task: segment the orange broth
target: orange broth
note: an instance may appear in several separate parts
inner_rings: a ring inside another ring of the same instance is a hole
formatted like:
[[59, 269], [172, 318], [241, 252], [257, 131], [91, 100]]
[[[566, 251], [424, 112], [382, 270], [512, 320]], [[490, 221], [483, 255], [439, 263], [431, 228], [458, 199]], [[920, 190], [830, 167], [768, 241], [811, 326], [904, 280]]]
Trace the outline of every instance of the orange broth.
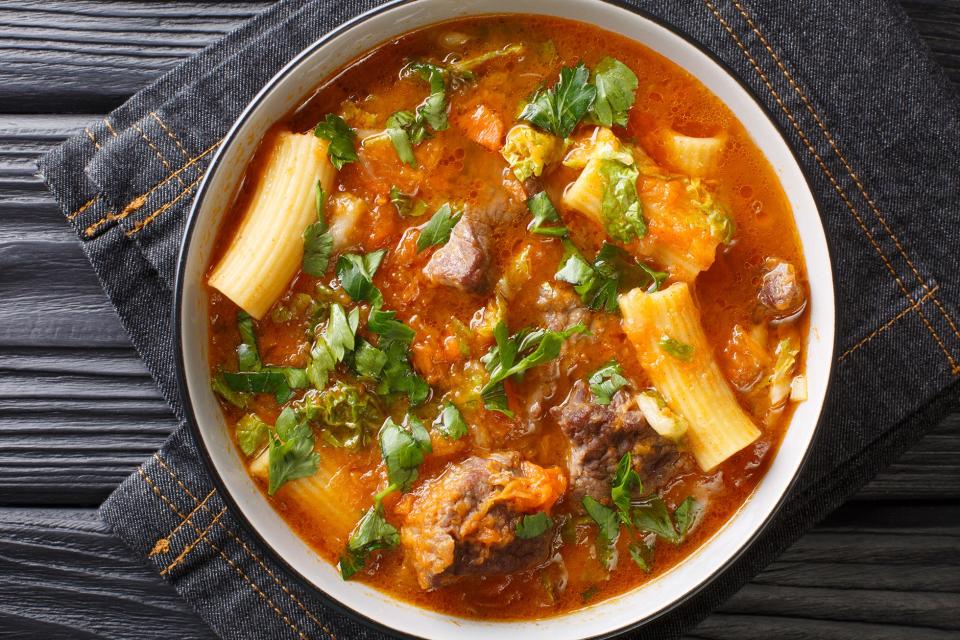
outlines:
[[[719, 249], [714, 265], [697, 278], [695, 289], [705, 331], [719, 360], [734, 325], [756, 321], [757, 289], [763, 263], [769, 256], [787, 260], [802, 272], [804, 261], [788, 202], [772, 169], [731, 112], [691, 75], [641, 44], [586, 24], [537, 16], [487, 16], [434, 25], [387, 42], [339, 70], [281, 125], [297, 132], [309, 131], [324, 115], [358, 108], [373, 116], [364, 128], [379, 128], [394, 111], [414, 108], [425, 96], [425, 82], [400, 78], [400, 70], [411, 60], [440, 61], [452, 54], [466, 58], [518, 42], [524, 45], [523, 55], [495, 59], [477, 70], [475, 80], [448, 90], [450, 126], [415, 148], [419, 169], [401, 164], [388, 144], [369, 154], [367, 169], [355, 162], [340, 170], [335, 189], [361, 197], [370, 208], [356, 252], [389, 249], [374, 279], [390, 309], [417, 332], [412, 348], [412, 365], [434, 387], [433, 398], [421, 411], [424, 424], [432, 422], [439, 396], [465, 378], [464, 360], [477, 361], [493, 340], [464, 341], [462, 331], [491, 298], [429, 283], [420, 272], [432, 252], [415, 253], [413, 228], [429, 218], [401, 218], [388, 197], [392, 185], [427, 201], [429, 213], [446, 201], [470, 202], [486, 180], [498, 179], [505, 165], [499, 155], [470, 141], [459, 123], [481, 103], [501, 117], [509, 130], [523, 102], [543, 84], [553, 84], [561, 67], [584, 61], [589, 68], [610, 54], [630, 66], [640, 82], [627, 127], [612, 128], [620, 139], [636, 143], [660, 164], [666, 161], [653, 133], [666, 125], [687, 133], [724, 131], [730, 136], [715, 180], [718, 198], [726, 203], [736, 223], [735, 243]], [[356, 579], [423, 607], [452, 614], [489, 619], [531, 619], [559, 614], [637, 587], [673, 567], [713, 535], [749, 497], [766, 470], [790, 420], [789, 406], [772, 425], [763, 426], [760, 438], [707, 474], [696, 469], [672, 480], [661, 497], [673, 508], [688, 495], [710, 489], [706, 512], [692, 533], [678, 546], [659, 539], [652, 571], [646, 572], [630, 560], [631, 535], [620, 535], [617, 567], [608, 573], [596, 559], [596, 527], [588, 523], [562, 525], [557, 534], [567, 584], [560, 590], [560, 563], [554, 560], [537, 569], [499, 577], [468, 577], [429, 592], [421, 590], [404, 560], [403, 548], [375, 552]], [[498, 450], [515, 450], [536, 464], [564, 468], [568, 443], [547, 410], [534, 419], [520, 411], [515, 419], [479, 408], [464, 412], [472, 435], [452, 443], [433, 437], [435, 453], [427, 456], [411, 495], [450, 463]], [[542, 324], [534, 305], [540, 282], [551, 282], [564, 251], [558, 239], [530, 235], [525, 220], [497, 232], [492, 270], [498, 275], [518, 249], [529, 246], [532, 274], [506, 312], [511, 329]], [[620, 326], [619, 314], [594, 313], [591, 326], [599, 341], [576, 355], [547, 404], [560, 404], [575, 379], [584, 378], [615, 356], [636, 389], [649, 384]], [[363, 450], [352, 452], [321, 445], [319, 452], [353, 479], [355, 490], [341, 498], [358, 515], [372, 503], [372, 496], [388, 483], [374, 435]], [[335, 564], [350, 532], [334, 531], [306, 505], [291, 499], [285, 486], [269, 498], [279, 514], [321, 555]], [[269, 313], [256, 324], [261, 358], [267, 364], [304, 367], [309, 352], [306, 321], [275, 322]], [[236, 305], [210, 289], [210, 371], [236, 370]], [[545, 187], [577, 246], [592, 256], [607, 238], [602, 228], [560, 204], [563, 190], [577, 172], [560, 166], [544, 177]], [[243, 187], [221, 230], [214, 262], [232, 237], [249, 195]], [[313, 293], [317, 282], [337, 286], [332, 262], [326, 278], [297, 275], [280, 304], [287, 304], [293, 292]], [[385, 499], [386, 517], [400, 529], [411, 497], [394, 494]], [[522, 406], [538, 382], [530, 373], [522, 382], [507, 381], [512, 406]], [[259, 394], [249, 409], [271, 424], [281, 410], [271, 395]], [[770, 327], [771, 341], [782, 334], [806, 336], [808, 319], [804, 313], [787, 325]], [[551, 516], [559, 522], [580, 514], [580, 505], [561, 498]], [[444, 36], [452, 32], [467, 35], [464, 46], [444, 47]], [[229, 424], [246, 413], [223, 403]], [[246, 184], [256, 181], [260, 159], [253, 159]], [[749, 415], [751, 402], [738, 395]]]

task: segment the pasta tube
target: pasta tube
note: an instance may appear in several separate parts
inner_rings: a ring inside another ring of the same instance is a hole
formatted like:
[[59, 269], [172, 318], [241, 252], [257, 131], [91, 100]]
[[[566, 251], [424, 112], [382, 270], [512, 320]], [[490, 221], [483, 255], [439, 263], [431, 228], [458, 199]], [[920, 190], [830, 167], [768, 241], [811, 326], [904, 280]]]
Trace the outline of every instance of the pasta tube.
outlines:
[[[359, 512], [356, 506], [347, 502], [347, 497], [356, 494], [350, 473], [340, 473], [340, 463], [320, 449], [321, 455], [317, 470], [313, 475], [289, 481], [281, 488], [283, 499], [294, 502], [305, 512], [310, 513], [319, 522], [323, 522], [331, 537], [346, 537], [355, 525]], [[269, 471], [269, 452], [266, 448], [261, 454], [249, 464], [250, 474], [267, 482]]]
[[667, 129], [662, 134], [664, 149], [668, 163], [674, 168], [691, 177], [703, 177], [708, 176], [715, 172], [719, 164], [721, 154], [726, 144], [727, 138], [726, 134], [722, 133], [709, 137], [694, 137], [681, 134], [672, 129]]
[[260, 319], [284, 292], [300, 266], [303, 254], [303, 233], [307, 226], [316, 221], [316, 186], [319, 181], [325, 191], [329, 192], [336, 172], [326, 154], [327, 142], [310, 133], [300, 134], [282, 131], [266, 142], [259, 153], [266, 159], [238, 228], [229, 246], [209, 277], [209, 285], [220, 291], [253, 317]]
[[700, 467], [707, 472], [755, 440], [761, 433], [740, 406], [722, 374], [701, 326], [699, 313], [687, 284], [679, 282], [659, 292], [647, 293], [638, 287], [619, 298], [626, 333], [636, 350], [640, 363], [672, 411], [683, 416], [688, 421], [687, 442]]

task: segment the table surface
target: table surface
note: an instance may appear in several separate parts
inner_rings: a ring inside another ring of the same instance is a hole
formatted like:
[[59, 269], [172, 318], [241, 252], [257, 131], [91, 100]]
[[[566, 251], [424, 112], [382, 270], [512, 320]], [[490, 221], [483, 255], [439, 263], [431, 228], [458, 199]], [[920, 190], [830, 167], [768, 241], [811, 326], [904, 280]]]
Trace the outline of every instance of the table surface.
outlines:
[[[122, 103], [131, 94], [266, 6], [265, 2], [231, 3], [0, 0], [0, 638], [212, 638], [212, 633], [171, 588], [133, 556], [97, 518], [96, 508], [115, 486], [160, 445], [175, 423], [127, 338], [65, 220], [36, 173], [35, 161], [41, 154]], [[803, 538], [691, 633], [690, 638], [731, 639], [871, 638], [921, 640], [960, 637], [960, 413], [949, 417], [845, 505]], [[960, 0], [911, 0], [901, 4], [956, 87], [960, 87]]]

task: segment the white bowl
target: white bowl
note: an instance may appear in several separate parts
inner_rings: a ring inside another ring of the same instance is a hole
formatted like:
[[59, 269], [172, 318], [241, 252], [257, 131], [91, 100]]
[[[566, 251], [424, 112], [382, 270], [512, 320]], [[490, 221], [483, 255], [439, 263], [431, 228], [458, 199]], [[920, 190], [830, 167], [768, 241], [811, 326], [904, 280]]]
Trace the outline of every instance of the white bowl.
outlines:
[[[831, 262], [817, 206], [804, 175], [784, 138], [760, 105], [720, 63], [683, 36], [644, 15], [603, 0], [414, 0], [384, 5], [345, 24], [310, 46], [273, 78], [245, 110], [224, 140], [201, 186], [187, 225], [176, 283], [174, 318], [178, 342], [177, 356], [183, 400], [196, 441], [203, 452], [215, 482], [234, 513], [289, 568], [344, 609], [393, 631], [417, 637], [479, 640], [494, 637], [559, 640], [606, 635], [641, 624], [672, 608], [706, 585], [751, 543], [776, 511], [796, 477], [812, 441], [824, 403], [833, 359], [835, 313]], [[483, 621], [456, 617], [418, 608], [358, 582], [343, 582], [336, 568], [321, 558], [285, 524], [255, 485], [231, 441], [223, 417], [209, 385], [207, 295], [202, 283], [219, 226], [262, 134], [294, 108], [335, 69], [372, 47], [409, 30], [446, 19], [489, 13], [524, 13], [552, 15], [585, 22], [639, 41], [691, 73], [728, 106], [775, 169], [794, 213], [812, 286], [807, 364], [809, 399], [798, 407], [774, 461], [747, 502], [713, 537], [667, 573], [634, 590], [557, 617], [527, 621]]]

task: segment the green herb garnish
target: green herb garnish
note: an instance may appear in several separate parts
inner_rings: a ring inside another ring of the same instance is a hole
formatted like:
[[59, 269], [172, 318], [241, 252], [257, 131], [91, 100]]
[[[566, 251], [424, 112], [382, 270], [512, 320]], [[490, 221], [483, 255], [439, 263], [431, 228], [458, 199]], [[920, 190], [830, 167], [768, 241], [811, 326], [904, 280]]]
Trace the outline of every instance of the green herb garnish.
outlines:
[[379, 435], [381, 454], [385, 464], [390, 484], [402, 491], [408, 491], [418, 476], [418, 468], [424, 459], [424, 455], [432, 451], [429, 433], [417, 418], [408, 414], [402, 425], [398, 425], [388, 416], [381, 429]]
[[354, 254], [344, 254], [338, 259], [336, 269], [337, 275], [344, 290], [355, 302], [369, 302], [375, 306], [382, 301], [382, 296], [379, 290], [373, 283], [373, 278], [386, 253], [385, 248], [364, 255]]
[[311, 224], [303, 232], [304, 250], [302, 261], [302, 272], [315, 277], [323, 276], [327, 269], [330, 257], [333, 251], [333, 237], [329, 232], [324, 213], [326, 195], [319, 181], [316, 186], [316, 205], [317, 221]]
[[595, 402], [600, 405], [609, 405], [614, 395], [622, 388], [628, 385], [628, 381], [622, 376], [622, 369], [619, 363], [615, 359], [610, 361], [591, 375], [588, 380], [588, 383]]
[[638, 79], [630, 68], [620, 61], [610, 57], [605, 57], [595, 67], [593, 73], [593, 82], [596, 88], [596, 99], [593, 104], [590, 111], [591, 120], [597, 124], [608, 127], [615, 125], [627, 126], [627, 115], [635, 100], [635, 94], [638, 87]]
[[689, 361], [693, 358], [694, 352], [694, 347], [690, 345], [677, 340], [669, 336], [665, 335], [661, 337], [658, 343], [661, 349], [673, 357], [683, 361]]
[[633, 469], [631, 456], [629, 452], [624, 454], [618, 463], [611, 489], [611, 499], [616, 508], [620, 521], [627, 525], [631, 524], [631, 497], [634, 492], [642, 492], [643, 488], [641, 480], [637, 472]]
[[529, 539], [537, 537], [541, 535], [552, 527], [553, 523], [547, 514], [542, 511], [532, 515], [525, 515], [517, 522], [515, 532], [517, 537], [523, 539]]
[[674, 518], [678, 534], [683, 539], [696, 523], [703, 509], [703, 505], [691, 496], [687, 496], [674, 511]]
[[294, 409], [288, 407], [283, 410], [278, 417], [269, 442], [269, 483], [268, 492], [271, 496], [287, 481], [312, 475], [316, 471], [320, 456], [314, 451], [314, 435], [312, 429], [299, 419]]
[[312, 385], [317, 389], [322, 389], [326, 386], [328, 375], [335, 367], [337, 363], [343, 361], [345, 354], [355, 348], [355, 336], [359, 323], [359, 308], [354, 308], [348, 314], [338, 303], [332, 303], [330, 307], [330, 313], [325, 329], [315, 339], [310, 352], [310, 362], [306, 369], [306, 373]]
[[519, 117], [532, 123], [540, 128], [563, 138], [568, 137], [590, 108], [597, 95], [597, 88], [589, 82], [589, 71], [582, 62], [575, 67], [565, 67], [561, 69], [558, 82], [551, 88], [538, 91], [524, 108]]
[[591, 309], [612, 313], [618, 311], [617, 298], [618, 293], [640, 286], [651, 292], [658, 290], [667, 277], [667, 273], [657, 271], [646, 265], [633, 259], [621, 248], [605, 243], [597, 255], [593, 263], [589, 263], [571, 242], [565, 241], [566, 254], [554, 279], [572, 284], [584, 303]]
[[533, 217], [527, 228], [531, 233], [556, 237], [562, 237], [568, 235], [568, 230], [564, 225], [549, 226], [545, 223], [558, 223], [562, 220], [546, 192], [544, 191], [536, 194], [528, 199], [526, 204]]
[[398, 214], [404, 218], [418, 217], [426, 213], [427, 207], [427, 203], [421, 199], [415, 199], [414, 196], [402, 193], [397, 186], [391, 186], [389, 194], [390, 200], [396, 209]]
[[617, 512], [599, 502], [591, 496], [584, 496], [582, 500], [582, 504], [587, 513], [598, 526], [600, 536], [606, 541], [612, 543], [616, 541], [620, 531], [620, 521]]
[[399, 531], [387, 521], [382, 504], [382, 495], [378, 495], [373, 506], [366, 511], [358, 522], [350, 536], [345, 550], [339, 561], [339, 569], [344, 580], [349, 579], [363, 568], [370, 553], [380, 549], [390, 549], [396, 547], [399, 542]]
[[462, 217], [462, 213], [453, 213], [449, 203], [444, 203], [436, 212], [421, 230], [416, 245], [418, 253], [432, 246], [443, 245], [448, 241], [453, 228]]
[[327, 152], [331, 162], [338, 171], [346, 164], [359, 160], [353, 143], [356, 133], [341, 117], [333, 114], [327, 114], [324, 121], [319, 122], [314, 129], [314, 135], [329, 141]]
[[458, 440], [468, 434], [468, 427], [456, 405], [446, 400], [443, 404], [443, 408], [433, 423], [433, 428], [450, 440]]

